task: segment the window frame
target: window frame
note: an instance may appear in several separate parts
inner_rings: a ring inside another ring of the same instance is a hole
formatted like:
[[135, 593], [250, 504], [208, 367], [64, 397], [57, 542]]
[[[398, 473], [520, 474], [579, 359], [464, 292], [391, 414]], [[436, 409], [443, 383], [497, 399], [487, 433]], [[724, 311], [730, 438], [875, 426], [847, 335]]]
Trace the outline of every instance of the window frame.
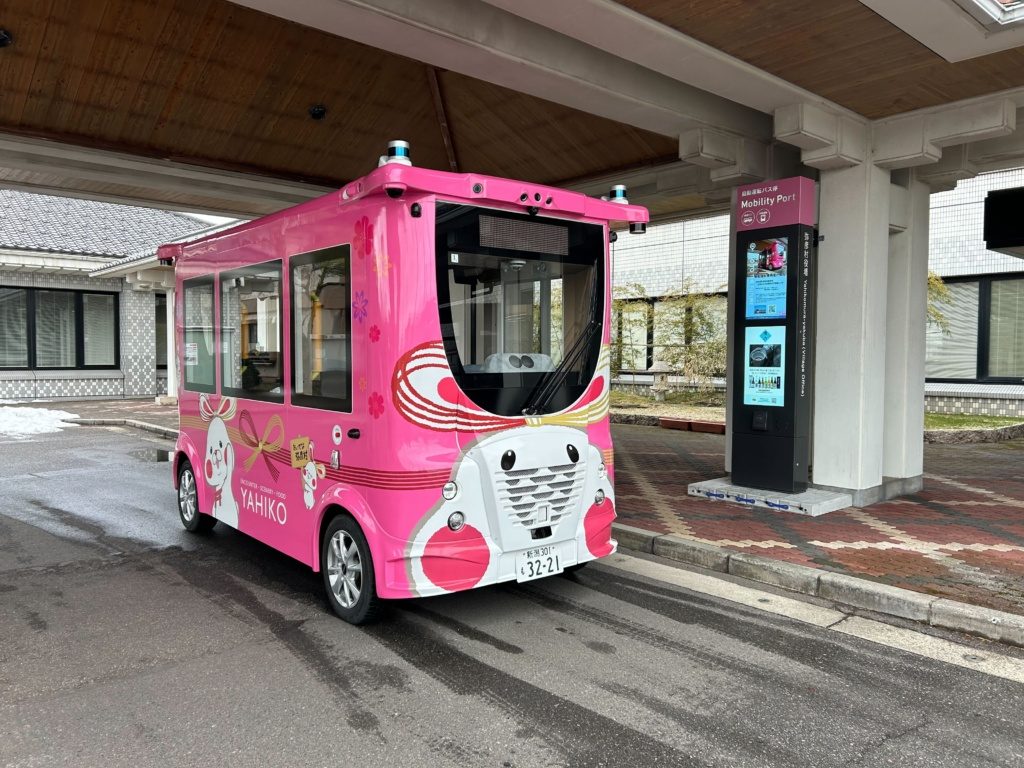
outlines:
[[21, 286], [0, 285], [0, 289], [13, 290], [19, 290], [25, 293], [26, 362], [26, 366], [0, 366], [0, 372], [7, 371], [33, 371], [35, 330], [34, 315], [35, 310], [34, 291], [33, 287]]
[[926, 377], [925, 382], [933, 383], [963, 384], [967, 383], [986, 384], [1006, 384], [1015, 385], [1024, 384], [1024, 376], [988, 376], [990, 356], [991, 306], [992, 284], [998, 281], [1015, 280], [1024, 281], [1024, 273], [1020, 272], [952, 276], [942, 278], [945, 284], [968, 283], [978, 283], [978, 314], [977, 335], [975, 342], [977, 353], [977, 364], [974, 378]]
[[[181, 293], [181, 330], [180, 343], [181, 365], [181, 386], [185, 391], [209, 394], [217, 393], [219, 357], [217, 351], [219, 344], [219, 304], [217, 292], [217, 279], [212, 273], [191, 278], [183, 279]], [[189, 382], [188, 375], [188, 368], [184, 363], [187, 328], [186, 324], [188, 316], [188, 301], [187, 292], [190, 287], [196, 287], [208, 284], [213, 290], [212, 312], [213, 352], [213, 381], [211, 385]], [[176, 356], [179, 351], [175, 350]]]
[[[352, 413], [354, 399], [353, 388], [354, 370], [352, 354], [353, 320], [352, 313], [353, 303], [351, 243], [341, 243], [312, 251], [292, 255], [288, 259], [289, 309], [288, 318], [290, 349], [289, 360], [290, 366], [289, 385], [291, 406], [296, 406], [343, 413]], [[296, 328], [294, 318], [297, 284], [293, 277], [294, 268], [337, 259], [339, 250], [345, 259], [347, 295], [346, 330], [347, 389], [348, 395], [347, 399], [321, 396], [296, 392], [295, 373], [297, 369], [297, 359]]]
[[[26, 297], [26, 319], [27, 366], [0, 367], [0, 371], [68, 371], [121, 370], [120, 322], [120, 293], [115, 291], [90, 290], [9, 285], [0, 285], [4, 289], [25, 291]], [[36, 313], [37, 307], [36, 295], [40, 292], [73, 294], [73, 309], [75, 325], [74, 334], [74, 364], [69, 366], [38, 366]], [[83, 299], [84, 295], [113, 296], [113, 309], [114, 359], [112, 364], [92, 365], [85, 365]]]
[[[283, 368], [285, 363], [284, 332], [286, 309], [284, 300], [287, 286], [284, 281], [284, 259], [277, 258], [229, 270], [220, 271], [216, 276], [216, 307], [215, 311], [216, 329], [215, 341], [217, 350], [215, 356], [219, 362], [220, 378], [220, 395], [242, 399], [279, 404], [283, 404], [285, 400], [285, 387], [288, 379]], [[279, 299], [278, 338], [281, 393], [277, 394], [254, 392], [240, 388], [226, 386], [224, 331], [224, 315], [223, 286], [226, 279], [254, 275], [269, 271], [276, 263], [279, 285]]]

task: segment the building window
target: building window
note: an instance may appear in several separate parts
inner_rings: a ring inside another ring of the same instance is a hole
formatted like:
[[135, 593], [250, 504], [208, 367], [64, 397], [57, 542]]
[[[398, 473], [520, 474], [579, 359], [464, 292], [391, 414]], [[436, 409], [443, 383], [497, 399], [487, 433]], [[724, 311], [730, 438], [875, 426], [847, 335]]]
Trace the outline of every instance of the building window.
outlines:
[[283, 401], [283, 373], [281, 311], [281, 260], [221, 273], [220, 280], [222, 363], [222, 393], [257, 400]]
[[155, 341], [156, 359], [156, 368], [162, 370], [167, 368], [167, 298], [166, 294], [155, 294], [155, 327], [156, 337]]
[[17, 288], [0, 288], [0, 368], [43, 369], [104, 369], [117, 368], [119, 360], [118, 298], [116, 294], [60, 290]]
[[975, 380], [978, 374], [979, 288], [979, 282], [951, 282], [946, 285], [950, 295], [950, 301], [941, 303], [939, 307], [949, 325], [945, 331], [933, 325], [929, 325], [926, 338], [926, 356], [925, 369], [927, 378], [942, 379], [962, 379]]
[[199, 392], [211, 393], [215, 391], [214, 332], [214, 289], [212, 277], [203, 277], [184, 281], [183, 286], [184, 348], [183, 349], [184, 387], [188, 390]]
[[75, 368], [76, 317], [75, 308], [75, 294], [64, 291], [36, 291], [35, 301], [36, 355], [36, 368]]
[[28, 291], [23, 289], [0, 288], [0, 368], [29, 368], [28, 322]]
[[993, 378], [1024, 378], [1024, 279], [993, 280], [991, 285], [989, 328], [988, 377]]
[[646, 300], [618, 300], [613, 309], [613, 324], [612, 333], [615, 340], [612, 346], [612, 368], [614, 372], [625, 371], [646, 371], [652, 362], [654, 317], [653, 302]]
[[116, 306], [115, 297], [110, 294], [83, 294], [81, 298], [82, 304], [82, 343], [85, 367], [114, 367], [116, 363]]
[[292, 330], [292, 403], [299, 405], [343, 411], [351, 411], [351, 398], [350, 277], [349, 247], [345, 245], [293, 257], [290, 261], [291, 276]]

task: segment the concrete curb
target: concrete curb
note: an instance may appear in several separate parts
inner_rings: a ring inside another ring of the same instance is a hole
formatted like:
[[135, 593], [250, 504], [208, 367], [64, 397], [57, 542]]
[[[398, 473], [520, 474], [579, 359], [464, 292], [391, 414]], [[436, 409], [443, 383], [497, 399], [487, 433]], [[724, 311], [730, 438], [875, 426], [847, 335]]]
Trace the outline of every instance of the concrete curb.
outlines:
[[[967, 429], [925, 430], [923, 439], [926, 443], [947, 444], [993, 443], [1024, 438], [1024, 423], [995, 428], [985, 429]], [[659, 426], [666, 429], [721, 434], [725, 434], [725, 424], [718, 422], [711, 422], [682, 418], [616, 412], [610, 412], [610, 423], [646, 426]]]
[[624, 424], [644, 426], [652, 426], [656, 427], [660, 425], [660, 417], [656, 416], [648, 415], [625, 413], [618, 413], [612, 412], [610, 415], [610, 421], [614, 424]]
[[614, 523], [613, 533], [622, 548], [643, 552], [828, 600], [838, 604], [926, 623], [932, 626], [976, 635], [1007, 644], [1024, 647], [1024, 616], [990, 609], [937, 597], [852, 576], [731, 550], [708, 543], [690, 540], [672, 534], [659, 534], [632, 526]]
[[174, 439], [178, 438], [179, 430], [133, 419], [119, 418], [76, 418], [67, 420], [68, 423], [86, 426], [127, 426], [158, 435], [165, 438]]
[[924, 434], [925, 442], [941, 444], [992, 443], [1013, 440], [1024, 437], [1024, 423], [986, 429], [950, 429], [926, 430]]

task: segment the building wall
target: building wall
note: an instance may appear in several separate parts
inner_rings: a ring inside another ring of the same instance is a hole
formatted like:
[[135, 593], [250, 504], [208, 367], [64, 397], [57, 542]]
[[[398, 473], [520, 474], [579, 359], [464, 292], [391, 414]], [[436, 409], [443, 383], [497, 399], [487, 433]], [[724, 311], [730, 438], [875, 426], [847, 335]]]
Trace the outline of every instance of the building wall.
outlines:
[[[613, 247], [613, 277], [616, 287], [636, 282], [644, 287], [648, 296], [658, 296], [680, 290], [687, 279], [692, 280], [696, 290], [703, 292], [724, 292], [728, 277], [729, 237], [729, 214], [722, 215], [652, 226], [644, 236], [621, 235]], [[954, 190], [932, 194], [931, 199], [929, 268], [943, 277], [1024, 272], [1024, 260], [987, 250], [983, 237], [984, 201], [987, 191], [1024, 186], [1024, 168], [985, 174], [960, 182]]]
[[649, 227], [646, 235], [638, 236], [623, 233], [612, 246], [613, 276], [614, 285], [621, 288], [634, 284], [641, 285], [646, 296], [655, 297], [679, 292], [686, 286], [697, 292], [706, 293], [725, 292], [728, 280], [728, 267], [730, 219], [727, 214]]
[[[119, 292], [121, 369], [108, 370], [67, 370], [49, 371], [0, 370], [0, 399], [14, 400], [29, 399], [78, 399], [152, 396], [159, 393], [155, 368], [155, 299], [153, 293], [134, 291], [124, 285], [122, 279], [96, 279], [84, 274], [55, 274], [0, 271], [0, 285], [12, 287], [28, 287]], [[163, 383], [166, 392], [166, 376]]]
[[1008, 171], [984, 174], [959, 182], [954, 190], [933, 194], [931, 200], [929, 268], [943, 277], [1018, 272], [1024, 272], [1024, 260], [987, 250], [983, 236], [984, 201], [988, 191], [1024, 186], [1024, 168]]
[[155, 295], [152, 291], [136, 291], [127, 286], [121, 295], [121, 368], [124, 373], [124, 397], [133, 397], [155, 395], [158, 391], [156, 382]]

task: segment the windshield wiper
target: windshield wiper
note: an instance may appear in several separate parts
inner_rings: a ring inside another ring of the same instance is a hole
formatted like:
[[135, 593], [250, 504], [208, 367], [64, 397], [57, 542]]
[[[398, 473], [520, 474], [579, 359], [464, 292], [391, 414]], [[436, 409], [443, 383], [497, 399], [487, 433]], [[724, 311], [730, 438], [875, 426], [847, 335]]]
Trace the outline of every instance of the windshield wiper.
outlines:
[[552, 398], [561, 388], [570, 371], [581, 359], [586, 353], [590, 345], [591, 340], [601, 325], [597, 320], [591, 319], [568, 352], [563, 358], [557, 367], [546, 373], [529, 397], [522, 411], [523, 415], [535, 415], [548, 404]]

